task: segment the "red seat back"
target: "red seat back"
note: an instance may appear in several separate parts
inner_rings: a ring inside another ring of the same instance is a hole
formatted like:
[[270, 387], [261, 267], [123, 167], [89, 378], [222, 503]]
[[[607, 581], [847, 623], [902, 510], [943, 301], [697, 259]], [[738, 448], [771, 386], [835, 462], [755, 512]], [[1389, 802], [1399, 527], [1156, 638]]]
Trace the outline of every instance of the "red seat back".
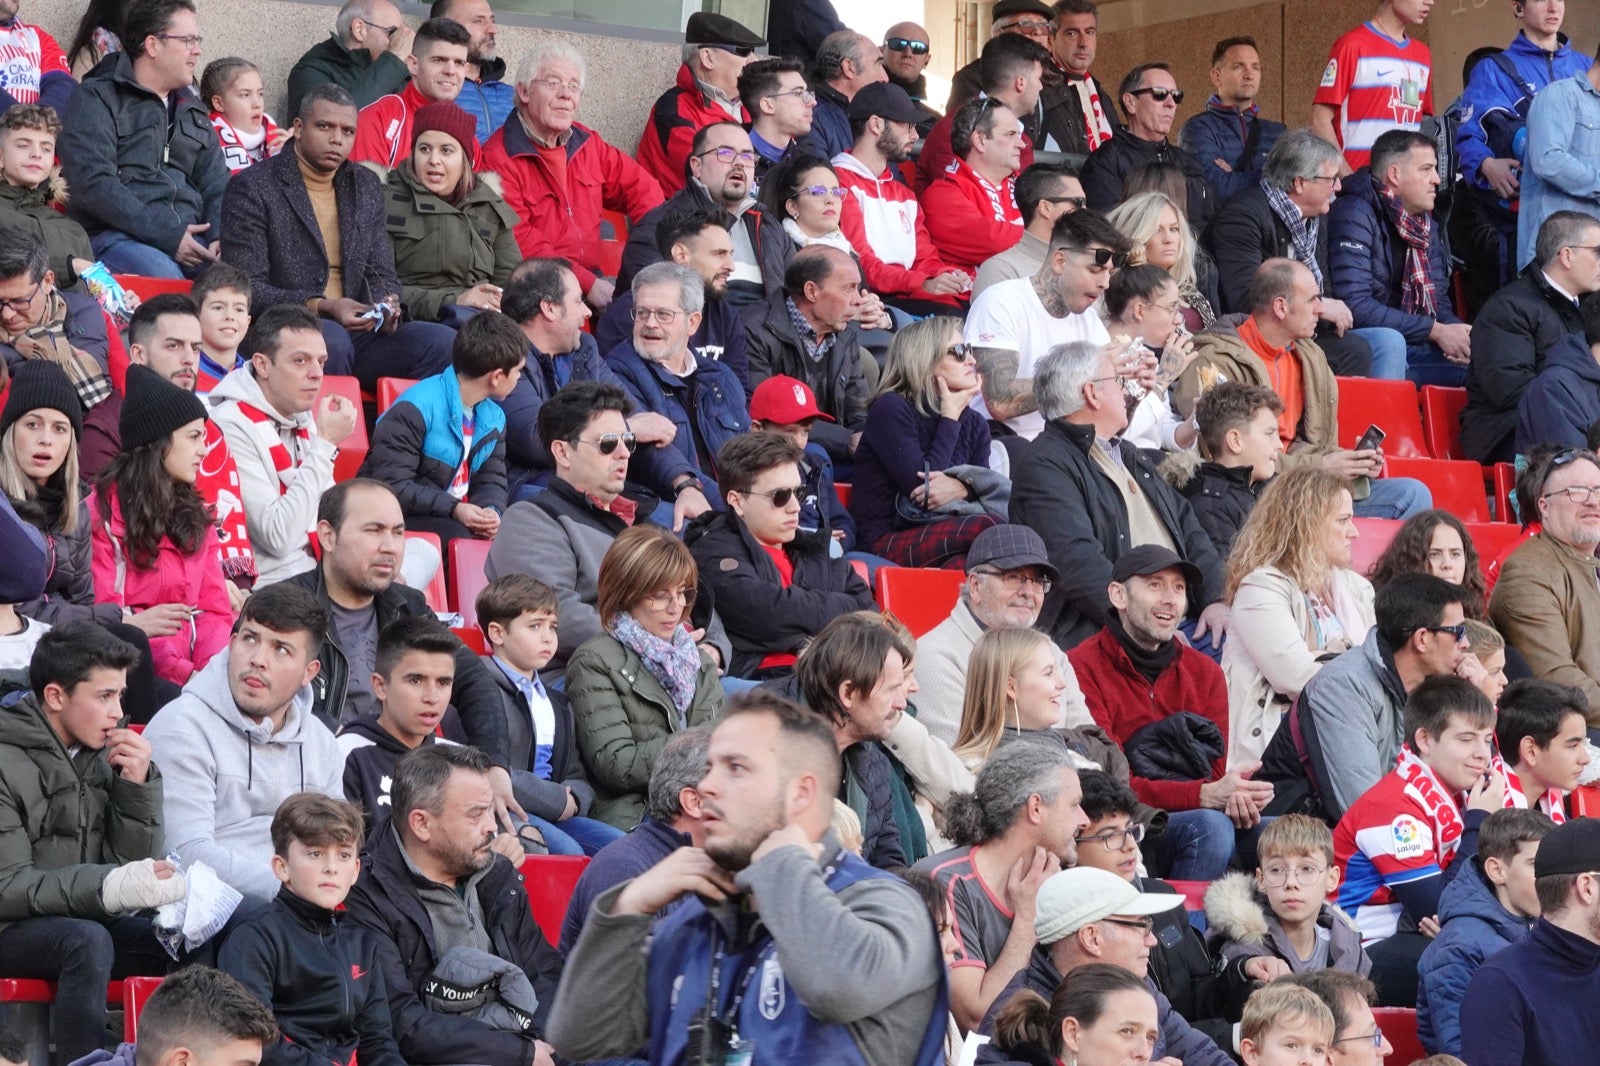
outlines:
[[377, 412], [380, 416], [389, 409], [404, 392], [416, 383], [415, 379], [380, 377], [377, 382]]
[[1206, 891], [1210, 886], [1210, 882], [1204, 881], [1185, 881], [1169, 880], [1168, 883], [1185, 899], [1184, 906], [1186, 911], [1199, 912], [1204, 910], [1204, 898]]
[[1435, 458], [1463, 460], [1467, 458], [1461, 447], [1460, 415], [1467, 403], [1466, 389], [1458, 387], [1423, 386], [1420, 391], [1423, 426], [1430, 454]]
[[120, 274], [112, 276], [122, 288], [139, 296], [141, 301], [149, 299], [154, 296], [169, 293], [188, 294], [192, 291], [193, 283], [186, 279], [167, 279], [133, 275]]
[[1600, 817], [1600, 785], [1585, 785], [1574, 789], [1569, 795], [1568, 805], [1570, 814], [1575, 817]]
[[1498, 522], [1470, 522], [1465, 524], [1479, 558], [1481, 567], [1486, 573], [1490, 564], [1509, 548], [1519, 543], [1524, 537], [1521, 528], [1514, 524]]
[[1353, 520], [1360, 536], [1353, 542], [1351, 569], [1364, 576], [1370, 576], [1372, 569], [1391, 543], [1403, 523], [1399, 520], [1357, 517]]
[[1492, 520], [1481, 466], [1475, 462], [1438, 459], [1390, 458], [1387, 463], [1387, 476], [1414, 478], [1426, 484], [1432, 493], [1435, 507], [1450, 512], [1463, 521], [1487, 522]]
[[842, 483], [836, 482], [834, 484], [836, 495], [841, 505], [848, 509], [851, 501], [852, 493], [852, 485], [849, 483]]
[[408, 531], [405, 535], [407, 540], [413, 539], [428, 542], [441, 552], [440, 567], [426, 588], [423, 590], [429, 609], [438, 612], [446, 612], [448, 608], [448, 595], [441, 541], [437, 534], [421, 531]]
[[1360, 378], [1338, 377], [1338, 445], [1351, 448], [1371, 424], [1377, 424], [1387, 434], [1382, 446], [1386, 456], [1425, 457], [1429, 454], [1421, 422], [1416, 388], [1411, 382]]
[[1496, 520], [1503, 523], [1518, 523], [1518, 517], [1512, 504], [1511, 495], [1515, 489], [1516, 469], [1512, 463], [1502, 462], [1494, 464], [1491, 474], [1494, 492]]
[[489, 581], [484, 573], [491, 542], [486, 540], [459, 538], [452, 542], [450, 549], [450, 593], [452, 609], [461, 615], [464, 625], [471, 627], [478, 626], [475, 599]]
[[920, 637], [944, 620], [956, 604], [965, 576], [959, 571], [939, 569], [886, 567], [877, 570], [876, 592], [879, 605], [883, 611], [891, 613], [912, 631], [913, 636]]
[[129, 977], [122, 981], [122, 1001], [124, 1013], [124, 1038], [126, 1042], [137, 1042], [137, 1021], [150, 997], [162, 982], [162, 977]]
[[473, 653], [480, 656], [487, 654], [487, 644], [482, 630], [475, 626], [469, 627], [453, 627], [452, 631]]
[[534, 856], [526, 859], [521, 868], [533, 918], [551, 945], [557, 945], [569, 902], [579, 879], [590, 860], [583, 856]]
[[1388, 1061], [1398, 1064], [1410, 1064], [1427, 1057], [1428, 1053], [1421, 1044], [1417, 1031], [1416, 1011], [1410, 1008], [1392, 1007], [1375, 1007], [1373, 1012], [1376, 1023], [1394, 1050]]
[[354, 433], [339, 445], [334, 464], [336, 482], [346, 481], [356, 476], [370, 449], [370, 440], [366, 424], [360, 384], [354, 376], [325, 375], [318, 399], [319, 406], [323, 397], [330, 395], [338, 395], [353, 403], [356, 414]]

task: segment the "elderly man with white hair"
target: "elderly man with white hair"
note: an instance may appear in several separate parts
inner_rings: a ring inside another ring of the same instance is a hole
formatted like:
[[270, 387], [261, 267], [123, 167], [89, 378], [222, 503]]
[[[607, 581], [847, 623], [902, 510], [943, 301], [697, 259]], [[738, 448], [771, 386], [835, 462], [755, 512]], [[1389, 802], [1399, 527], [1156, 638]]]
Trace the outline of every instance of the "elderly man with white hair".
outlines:
[[610, 305], [615, 279], [606, 277], [600, 265], [600, 226], [602, 210], [622, 211], [635, 223], [664, 200], [660, 185], [628, 155], [605, 141], [597, 132], [574, 121], [585, 88], [586, 66], [583, 56], [568, 44], [550, 41], [533, 49], [520, 61], [516, 73], [516, 104], [512, 118], [485, 144], [478, 169], [500, 174], [505, 201], [521, 219], [514, 232], [523, 257], [565, 257], [572, 265], [586, 300], [599, 311]]

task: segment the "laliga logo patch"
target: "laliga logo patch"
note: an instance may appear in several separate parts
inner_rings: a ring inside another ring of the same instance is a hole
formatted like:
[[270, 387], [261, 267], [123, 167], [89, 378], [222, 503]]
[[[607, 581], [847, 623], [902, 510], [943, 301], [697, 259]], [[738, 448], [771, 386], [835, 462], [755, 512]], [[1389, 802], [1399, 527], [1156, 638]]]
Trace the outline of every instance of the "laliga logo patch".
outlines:
[[1416, 858], [1425, 852], [1424, 830], [1419, 820], [1407, 815], [1402, 815], [1391, 822], [1391, 833], [1393, 844], [1393, 856], [1398, 859]]
[[759, 1009], [763, 1018], [768, 1021], [775, 1021], [783, 1011], [786, 1004], [786, 987], [780, 964], [776, 957], [766, 959], [762, 965], [761, 982], [759, 988]]

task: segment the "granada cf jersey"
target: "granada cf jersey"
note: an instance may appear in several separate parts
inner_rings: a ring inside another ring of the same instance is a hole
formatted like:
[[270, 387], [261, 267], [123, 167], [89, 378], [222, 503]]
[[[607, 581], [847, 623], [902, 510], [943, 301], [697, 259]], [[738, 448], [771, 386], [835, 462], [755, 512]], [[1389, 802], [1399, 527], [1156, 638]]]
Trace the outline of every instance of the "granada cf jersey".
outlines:
[[1335, 126], [1349, 166], [1359, 169], [1368, 162], [1372, 145], [1381, 134], [1394, 128], [1419, 129], [1423, 117], [1434, 114], [1431, 75], [1431, 52], [1425, 43], [1409, 38], [1399, 42], [1380, 32], [1369, 22], [1345, 34], [1334, 44], [1313, 102], [1337, 108]]

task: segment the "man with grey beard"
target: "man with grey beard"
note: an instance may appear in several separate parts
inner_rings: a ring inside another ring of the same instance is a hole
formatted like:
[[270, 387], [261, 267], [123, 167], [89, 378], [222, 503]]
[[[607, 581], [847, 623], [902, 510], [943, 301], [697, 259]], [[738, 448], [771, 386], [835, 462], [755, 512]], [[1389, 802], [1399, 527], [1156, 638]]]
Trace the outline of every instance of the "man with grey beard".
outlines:
[[1578, 687], [1589, 698], [1589, 726], [1600, 723], [1600, 588], [1597, 582], [1596, 546], [1600, 544], [1600, 460], [1592, 451], [1573, 449], [1538, 457], [1524, 481], [1537, 488], [1536, 494], [1518, 490], [1525, 517], [1532, 510], [1543, 530], [1524, 543], [1506, 560], [1489, 605], [1492, 619], [1509, 644], [1523, 653], [1535, 676]]

